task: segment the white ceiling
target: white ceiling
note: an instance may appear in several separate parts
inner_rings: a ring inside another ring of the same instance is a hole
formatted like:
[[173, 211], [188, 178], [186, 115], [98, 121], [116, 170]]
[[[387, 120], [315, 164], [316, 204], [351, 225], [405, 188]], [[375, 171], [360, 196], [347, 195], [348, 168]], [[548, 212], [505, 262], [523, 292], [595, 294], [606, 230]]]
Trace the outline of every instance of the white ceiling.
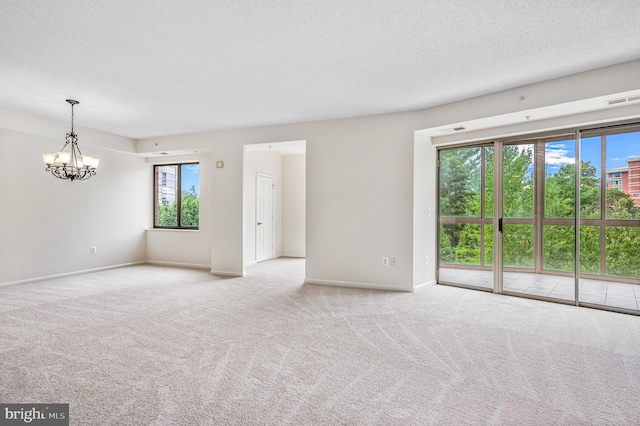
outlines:
[[636, 0], [545, 0], [531, 1], [509, 0], [273, 0], [269, 1], [217, 0], [83, 0], [3, 0], [0, 9], [0, 106], [68, 122], [70, 113], [66, 98], [77, 98], [76, 124], [134, 138], [138, 138], [297, 122], [417, 109], [447, 103], [640, 58], [640, 3]]

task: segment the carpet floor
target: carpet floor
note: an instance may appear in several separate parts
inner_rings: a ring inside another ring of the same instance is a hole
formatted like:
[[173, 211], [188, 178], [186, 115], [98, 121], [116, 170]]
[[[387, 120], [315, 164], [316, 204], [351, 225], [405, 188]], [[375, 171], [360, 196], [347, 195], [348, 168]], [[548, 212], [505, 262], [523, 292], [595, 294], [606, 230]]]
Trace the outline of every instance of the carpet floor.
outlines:
[[557, 424], [640, 425], [640, 317], [436, 285], [421, 288], [412, 294], [303, 284], [304, 259], [278, 259], [252, 266], [246, 277], [223, 279], [198, 270], [142, 265], [0, 289], [0, 403], [70, 403], [70, 424], [87, 425], [219, 425], [335, 425], [428, 425], [432, 424], [547, 425]]

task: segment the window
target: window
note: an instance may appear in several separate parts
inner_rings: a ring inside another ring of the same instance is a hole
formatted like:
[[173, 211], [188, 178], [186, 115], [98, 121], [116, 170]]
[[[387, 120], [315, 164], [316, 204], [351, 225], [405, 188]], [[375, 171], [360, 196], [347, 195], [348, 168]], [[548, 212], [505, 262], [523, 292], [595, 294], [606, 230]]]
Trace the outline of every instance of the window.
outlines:
[[161, 165], [154, 166], [154, 228], [198, 229], [199, 223], [199, 163], [194, 163], [181, 164]]
[[612, 183], [613, 186], [622, 185], [622, 180], [613, 180]]
[[618, 178], [622, 177], [622, 173], [620, 172], [614, 172], [616, 173], [612, 173], [611, 176], [613, 178]]

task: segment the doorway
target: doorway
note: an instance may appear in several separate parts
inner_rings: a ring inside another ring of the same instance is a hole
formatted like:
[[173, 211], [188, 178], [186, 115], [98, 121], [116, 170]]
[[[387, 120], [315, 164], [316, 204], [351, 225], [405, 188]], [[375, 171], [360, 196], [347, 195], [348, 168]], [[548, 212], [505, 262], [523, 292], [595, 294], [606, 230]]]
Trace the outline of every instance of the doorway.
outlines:
[[260, 262], [274, 258], [273, 229], [273, 193], [274, 181], [273, 177], [262, 173], [256, 173], [256, 248], [256, 262]]
[[[283, 257], [291, 257], [304, 258], [306, 241], [306, 141], [290, 141], [245, 145], [243, 163], [243, 254], [244, 274], [247, 267], [261, 261]], [[268, 191], [269, 185], [265, 178], [271, 178], [271, 192]], [[265, 209], [269, 210], [270, 204], [271, 214], [265, 213]]]

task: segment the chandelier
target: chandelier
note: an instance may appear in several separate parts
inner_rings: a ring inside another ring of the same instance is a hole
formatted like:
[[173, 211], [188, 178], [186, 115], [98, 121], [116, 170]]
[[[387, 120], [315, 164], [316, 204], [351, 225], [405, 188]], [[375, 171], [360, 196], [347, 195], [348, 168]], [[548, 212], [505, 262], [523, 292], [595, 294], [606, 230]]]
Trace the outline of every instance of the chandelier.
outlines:
[[71, 106], [71, 132], [66, 134], [66, 140], [65, 144], [59, 152], [53, 153], [43, 153], [43, 159], [46, 166], [46, 171], [52, 172], [52, 175], [58, 178], [72, 181], [77, 180], [85, 180], [96, 174], [96, 170], [98, 166], [99, 159], [89, 155], [83, 155], [78, 146], [78, 138], [74, 131], [74, 114], [73, 107], [79, 103], [79, 101], [68, 99], [66, 100]]

